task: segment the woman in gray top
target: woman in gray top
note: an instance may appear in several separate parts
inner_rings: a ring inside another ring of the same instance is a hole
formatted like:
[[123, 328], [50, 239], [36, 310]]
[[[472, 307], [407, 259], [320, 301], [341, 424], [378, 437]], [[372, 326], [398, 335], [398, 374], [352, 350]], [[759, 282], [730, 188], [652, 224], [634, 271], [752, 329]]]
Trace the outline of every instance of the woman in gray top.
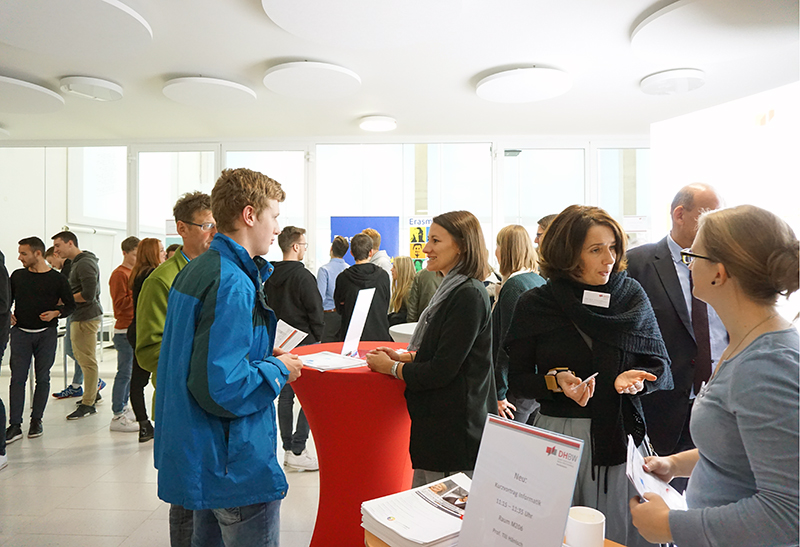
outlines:
[[667, 481], [676, 476], [690, 477], [687, 492], [688, 511], [670, 511], [659, 495], [646, 494], [647, 504], [635, 498], [630, 501], [633, 523], [644, 537], [654, 543], [674, 542], [681, 547], [700, 546], [744, 547], [798, 545], [798, 492], [800, 488], [798, 477], [798, 424], [800, 339], [797, 330], [776, 312], [777, 295], [788, 296], [798, 290], [798, 240], [789, 226], [775, 215], [754, 206], [740, 206], [703, 215], [692, 249], [681, 254], [691, 268], [695, 296], [713, 306], [728, 330], [730, 342], [707, 385], [700, 388], [691, 416], [691, 434], [698, 448], [667, 457], [646, 458], [645, 469]]

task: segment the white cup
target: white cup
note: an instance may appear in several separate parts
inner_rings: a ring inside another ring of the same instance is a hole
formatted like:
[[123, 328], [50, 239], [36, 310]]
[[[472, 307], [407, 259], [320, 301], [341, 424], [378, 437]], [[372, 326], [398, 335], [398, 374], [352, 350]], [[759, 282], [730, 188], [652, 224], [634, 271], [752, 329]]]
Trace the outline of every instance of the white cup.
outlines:
[[605, 523], [606, 519], [603, 513], [593, 508], [581, 506], [570, 507], [568, 519], [565, 532], [565, 544], [569, 547], [603, 547], [605, 536]]

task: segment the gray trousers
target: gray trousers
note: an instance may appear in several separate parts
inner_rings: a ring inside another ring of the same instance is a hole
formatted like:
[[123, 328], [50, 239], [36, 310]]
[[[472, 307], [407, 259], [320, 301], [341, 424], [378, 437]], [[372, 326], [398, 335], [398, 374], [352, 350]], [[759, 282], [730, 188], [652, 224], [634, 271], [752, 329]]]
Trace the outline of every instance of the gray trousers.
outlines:
[[11, 329], [10, 360], [11, 378], [9, 392], [10, 411], [9, 416], [9, 424], [22, 424], [23, 413], [25, 404], [25, 391], [31, 359], [34, 363], [35, 381], [31, 418], [41, 420], [48, 400], [50, 396], [50, 371], [55, 359], [57, 343], [57, 331], [56, 327], [50, 327], [41, 332], [31, 333], [15, 327]]
[[579, 471], [572, 501], [572, 506], [588, 506], [600, 511], [606, 516], [606, 538], [629, 547], [645, 547], [653, 545], [642, 537], [632, 523], [629, 507], [630, 498], [639, 495], [626, 476], [624, 464], [607, 467], [595, 467], [593, 480], [591, 458], [591, 439], [590, 435], [591, 419], [585, 418], [563, 418], [547, 416], [539, 414], [534, 425], [540, 428], [552, 431], [583, 440], [584, 444]]

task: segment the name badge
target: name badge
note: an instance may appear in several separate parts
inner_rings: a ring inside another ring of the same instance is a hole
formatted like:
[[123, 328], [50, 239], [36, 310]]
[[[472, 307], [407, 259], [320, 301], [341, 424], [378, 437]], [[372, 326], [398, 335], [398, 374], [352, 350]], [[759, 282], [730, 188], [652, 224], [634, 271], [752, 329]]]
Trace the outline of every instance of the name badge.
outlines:
[[608, 308], [610, 304], [610, 295], [611, 294], [607, 293], [585, 290], [583, 296], [582, 304], [589, 305], [599, 307]]

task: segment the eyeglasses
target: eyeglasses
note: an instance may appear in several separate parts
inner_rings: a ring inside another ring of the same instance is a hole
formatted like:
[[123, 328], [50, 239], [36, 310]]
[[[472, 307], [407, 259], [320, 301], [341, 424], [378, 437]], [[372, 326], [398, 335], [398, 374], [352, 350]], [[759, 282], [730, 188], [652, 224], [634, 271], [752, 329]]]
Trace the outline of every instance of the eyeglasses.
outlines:
[[208, 232], [216, 228], [216, 224], [211, 222], [208, 222], [200, 224], [184, 220], [183, 222], [186, 224], [195, 226], [200, 227], [202, 231], [207, 232]]
[[681, 260], [685, 265], [690, 266], [694, 259], [698, 258], [708, 260], [714, 262], [714, 260], [706, 256], [696, 254], [691, 252], [691, 248], [687, 250], [681, 250], [680, 253]]

